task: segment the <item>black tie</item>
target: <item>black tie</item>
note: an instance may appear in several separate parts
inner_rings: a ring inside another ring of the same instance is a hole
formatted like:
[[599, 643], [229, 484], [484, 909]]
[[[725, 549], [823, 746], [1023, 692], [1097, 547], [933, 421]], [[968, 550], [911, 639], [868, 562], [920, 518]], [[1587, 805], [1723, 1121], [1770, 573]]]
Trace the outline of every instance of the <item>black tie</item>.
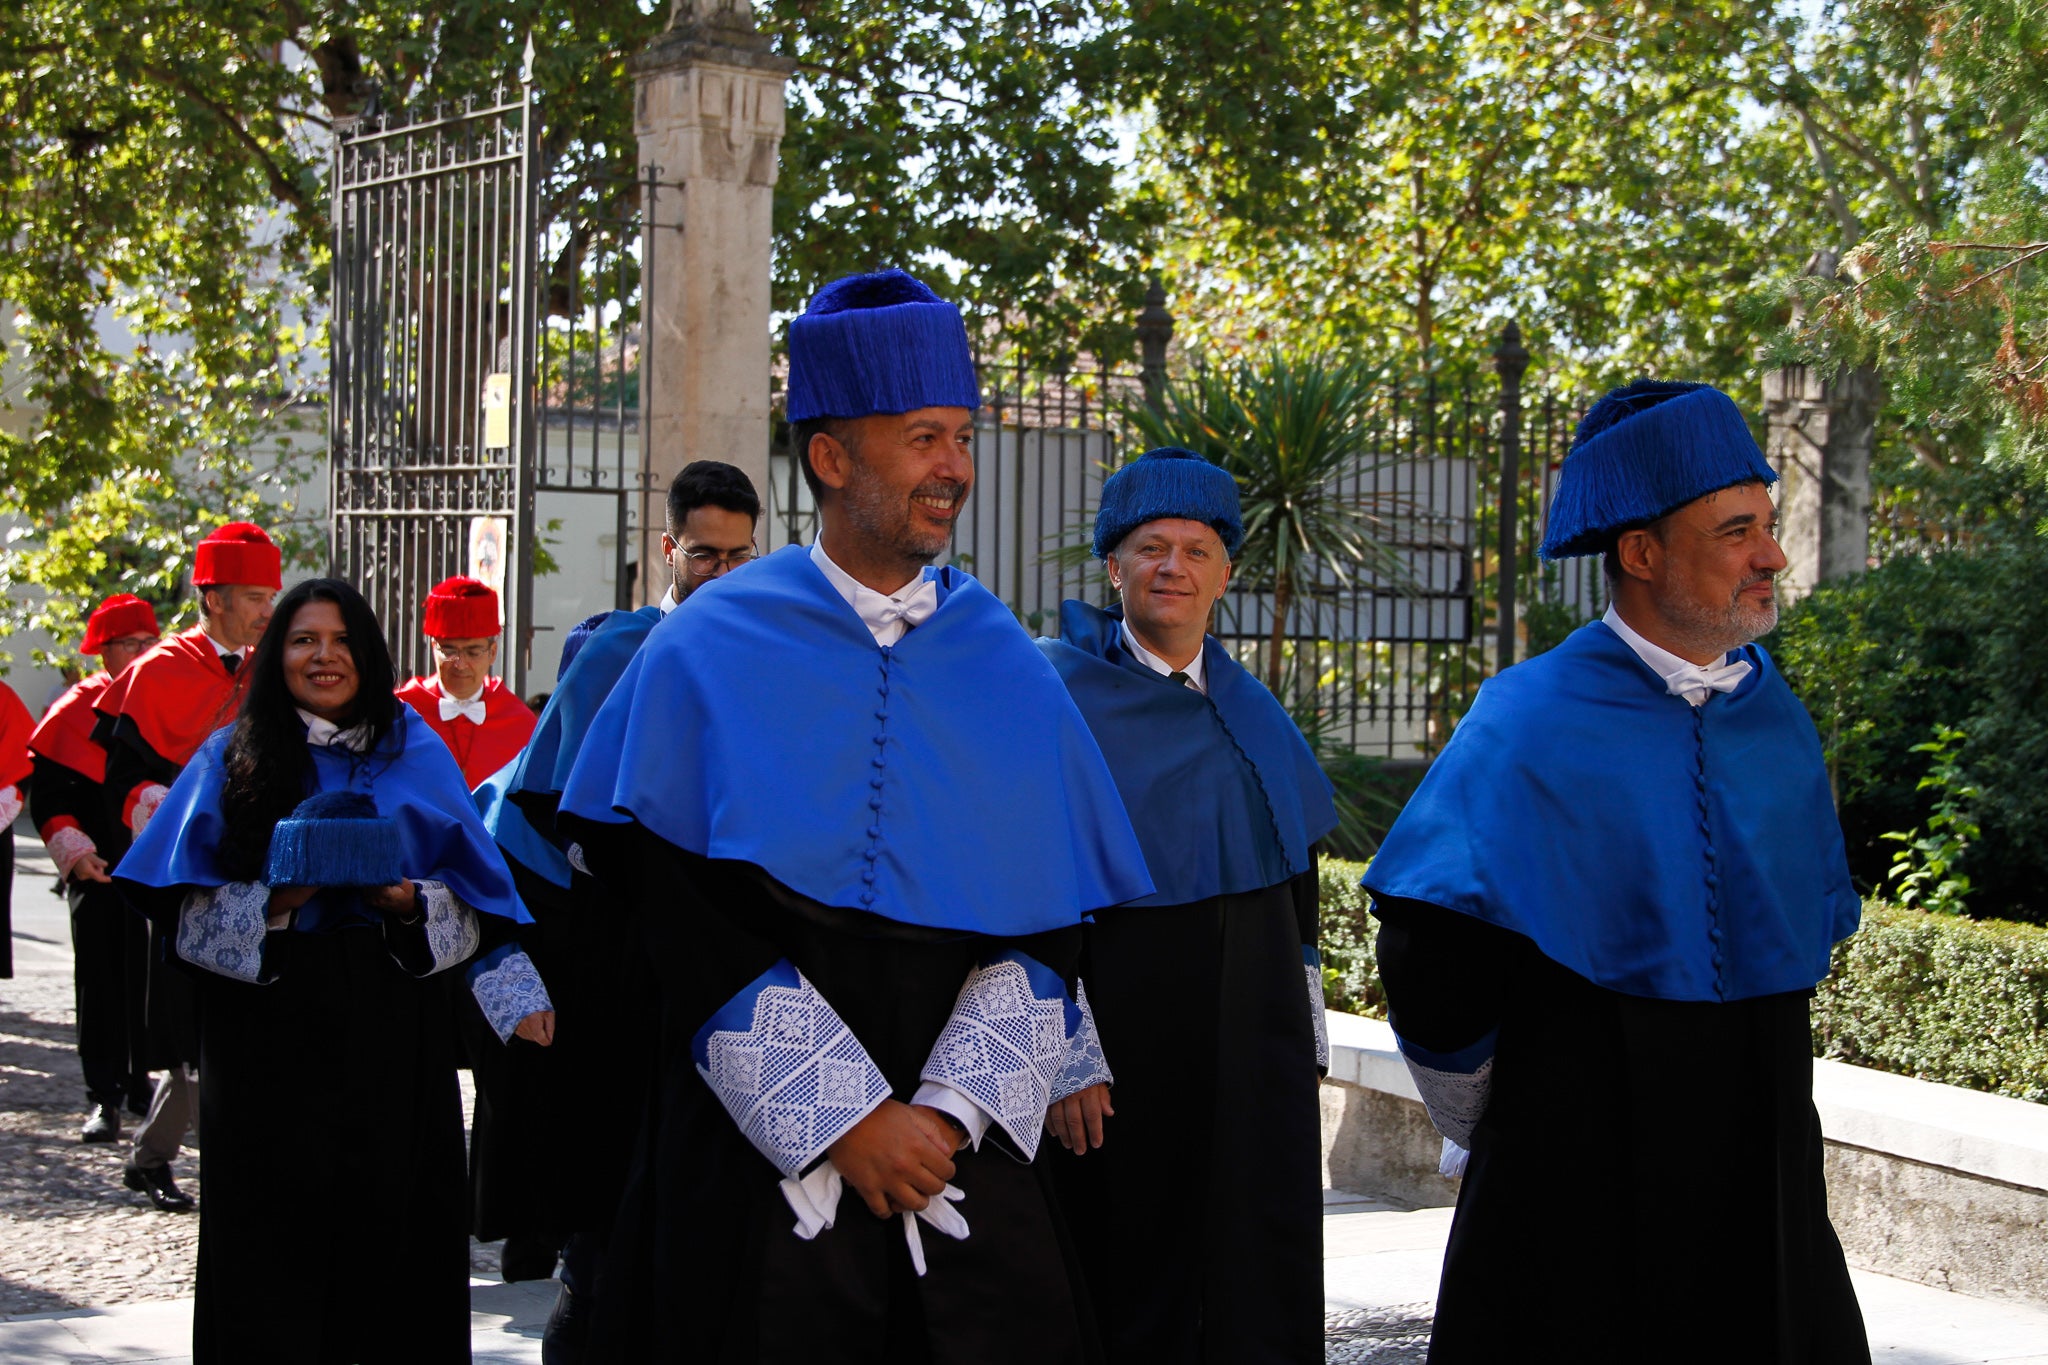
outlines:
[[1168, 674], [1168, 680], [1179, 686], [1189, 686], [1191, 682], [1190, 676], [1185, 671], [1175, 671]]
[[235, 674], [243, 658], [238, 654], [226, 654], [221, 656], [222, 664], [230, 675]]

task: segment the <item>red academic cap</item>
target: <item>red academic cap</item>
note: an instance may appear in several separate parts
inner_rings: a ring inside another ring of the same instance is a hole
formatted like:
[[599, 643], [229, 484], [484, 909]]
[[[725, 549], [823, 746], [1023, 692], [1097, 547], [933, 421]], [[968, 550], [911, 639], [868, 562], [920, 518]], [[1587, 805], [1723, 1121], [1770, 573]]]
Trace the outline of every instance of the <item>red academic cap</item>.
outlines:
[[494, 637], [501, 633], [498, 593], [474, 577], [454, 576], [433, 587], [426, 601], [424, 614], [425, 634], [432, 639], [460, 639]]
[[241, 584], [281, 589], [281, 552], [261, 528], [250, 522], [231, 522], [220, 527], [196, 546], [193, 584], [199, 587]]
[[116, 594], [105, 600], [89, 617], [84, 641], [80, 652], [87, 655], [99, 655], [109, 642], [129, 635], [140, 634], [159, 635], [160, 628], [153, 609], [147, 602], [131, 594]]

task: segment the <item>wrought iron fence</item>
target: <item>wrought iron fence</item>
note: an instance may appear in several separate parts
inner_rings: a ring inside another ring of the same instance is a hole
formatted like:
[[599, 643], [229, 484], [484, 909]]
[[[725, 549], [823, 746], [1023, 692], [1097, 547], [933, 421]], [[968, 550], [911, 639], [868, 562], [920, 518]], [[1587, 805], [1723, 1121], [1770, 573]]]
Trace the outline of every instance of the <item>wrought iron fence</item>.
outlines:
[[[1327, 744], [1393, 760], [1424, 760], [1438, 749], [1485, 679], [1512, 657], [1547, 646], [1606, 606], [1597, 560], [1543, 566], [1535, 555], [1577, 410], [1568, 397], [1541, 392], [1524, 401], [1515, 383], [1470, 374], [1422, 376], [1389, 382], [1359, 436], [1358, 455], [1329, 490], [1336, 497], [1379, 508], [1385, 537], [1407, 571], [1401, 579], [1315, 565], [1276, 637], [1270, 585], [1239, 581], [1220, 603], [1212, 629], [1255, 674], [1274, 680], [1283, 702]], [[1084, 554], [1104, 477], [1136, 450], [1125, 412], [1147, 399], [1148, 375], [1142, 367], [1086, 366], [1054, 375], [984, 361], [975, 489], [959, 522], [951, 561], [975, 574], [1033, 630], [1057, 634], [1059, 602], [1070, 597], [1105, 606], [1113, 598], [1100, 565]], [[786, 444], [772, 448], [764, 531], [766, 549], [810, 541], [816, 509]], [[1506, 440], [1503, 394], [1519, 420]]]

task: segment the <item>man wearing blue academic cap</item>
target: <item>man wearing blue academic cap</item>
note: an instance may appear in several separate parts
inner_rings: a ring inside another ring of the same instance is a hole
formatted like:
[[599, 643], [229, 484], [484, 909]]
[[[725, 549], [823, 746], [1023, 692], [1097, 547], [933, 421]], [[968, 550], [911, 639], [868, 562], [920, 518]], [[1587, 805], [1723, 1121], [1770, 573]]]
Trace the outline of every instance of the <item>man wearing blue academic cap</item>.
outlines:
[[1063, 686], [1005, 606], [961, 571], [935, 568], [972, 486], [976, 379], [959, 310], [899, 270], [829, 284], [790, 325], [788, 410], [798, 462], [819, 503], [820, 535], [697, 590], [651, 632], [598, 714], [571, 770], [556, 823], [637, 922], [663, 997], [658, 1090], [607, 1267], [591, 1343], [595, 1358], [746, 1361], [1067, 1362], [1093, 1358], [1094, 1346], [1061, 1226], [1033, 1160], [1046, 1109], [1085, 1030], [1076, 977], [1084, 919], [1153, 889], [1105, 761]]
[[1430, 1357], [1437, 1365], [1559, 1356], [1588, 1361], [1868, 1362], [1866, 1334], [1824, 1198], [1821, 1132], [1811, 1097], [1810, 994], [1859, 916], [1814, 725], [1755, 639], [1775, 626], [1774, 578], [1783, 568], [1766, 465], [1736, 404], [1707, 385], [1639, 381], [1605, 396], [1582, 421], [1563, 468], [1542, 551], [1546, 558], [1604, 554], [1613, 605], [1604, 618], [1488, 683], [1386, 839], [1364, 880], [1382, 924], [1377, 953], [1400, 1046], [1445, 1143], [1446, 1173], [1465, 1172], [1444, 1266]]
[[1237, 486], [1228, 472], [1187, 449], [1148, 451], [1105, 481], [1093, 545], [1122, 601], [1106, 612], [1075, 600], [1062, 604], [1059, 640], [1040, 641], [1102, 746], [1136, 829], [1155, 888], [1151, 897], [1101, 913], [1088, 931], [1082, 970], [1103, 1064], [1047, 1117], [1064, 1150], [1049, 1153], [1111, 1360], [1170, 1362], [1319, 1362], [1324, 1358], [1319, 1070], [1326, 1067], [1314, 844], [1337, 824], [1330, 786], [1300, 731], [1275, 698], [1205, 631], [1244, 534]]

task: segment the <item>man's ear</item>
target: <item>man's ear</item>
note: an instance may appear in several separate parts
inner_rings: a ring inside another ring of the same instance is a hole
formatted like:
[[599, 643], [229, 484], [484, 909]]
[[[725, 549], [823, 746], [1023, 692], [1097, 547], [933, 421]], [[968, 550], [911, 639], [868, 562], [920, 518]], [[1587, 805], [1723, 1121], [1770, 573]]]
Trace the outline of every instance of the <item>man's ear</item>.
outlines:
[[1661, 553], [1662, 547], [1655, 533], [1644, 526], [1624, 531], [1618, 536], [1615, 547], [1617, 563], [1624, 576], [1647, 583], [1655, 576], [1655, 556]]
[[820, 431], [813, 434], [806, 456], [821, 485], [837, 490], [843, 489], [848, 481], [852, 457], [844, 444], [828, 432]]

